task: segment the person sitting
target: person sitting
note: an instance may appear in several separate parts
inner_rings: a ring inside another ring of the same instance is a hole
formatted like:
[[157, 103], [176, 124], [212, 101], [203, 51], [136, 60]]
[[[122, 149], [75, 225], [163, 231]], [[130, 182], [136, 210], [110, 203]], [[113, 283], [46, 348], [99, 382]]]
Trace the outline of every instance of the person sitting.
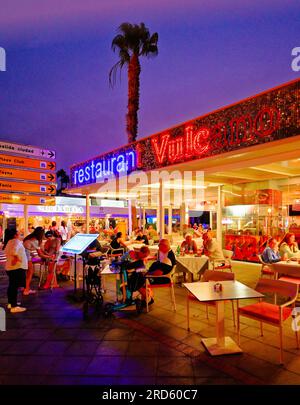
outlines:
[[159, 236], [158, 237], [158, 232], [154, 229], [152, 225], [149, 225], [148, 229], [147, 230], [148, 238], [154, 240], [152, 241], [157, 241]]
[[58, 259], [57, 258], [61, 244], [61, 240], [60, 235], [58, 231], [47, 231], [45, 234], [46, 239], [47, 239], [44, 246], [44, 253], [45, 253], [52, 258], [50, 259], [46, 259], [46, 260], [48, 264], [48, 273], [46, 281], [42, 288], [47, 289], [51, 288], [51, 284], [52, 284], [52, 288], [59, 288], [59, 286], [56, 279], [54, 274], [55, 268], [55, 259]]
[[288, 259], [289, 259], [295, 256], [299, 251], [298, 245], [295, 239], [295, 234], [293, 233], [287, 233], [281, 242], [279, 246], [280, 254], [282, 256], [285, 254], [287, 258]]
[[143, 233], [142, 229], [139, 229], [136, 234], [137, 234], [137, 236], [135, 240], [138, 242], [144, 243], [145, 245], [149, 245], [149, 241], [147, 235]]
[[262, 260], [266, 263], [275, 263], [285, 259], [286, 253], [282, 258], [279, 252], [279, 246], [278, 242], [275, 238], [271, 238], [269, 242], [269, 244], [264, 250], [262, 254]]
[[[157, 261], [152, 263], [147, 274], [148, 275], [161, 276], [159, 275], [169, 274], [172, 270], [176, 263], [175, 253], [171, 250], [170, 243], [167, 239], [160, 239], [158, 247], [159, 247]], [[160, 277], [162, 278], [156, 279], [157, 278], [150, 279], [150, 284], [164, 284], [168, 282], [168, 278]]]
[[121, 250], [125, 248], [131, 244], [132, 243], [131, 241], [125, 242], [122, 237], [122, 232], [118, 232], [111, 242], [110, 245], [112, 249], [117, 250]]
[[187, 234], [184, 241], [182, 242], [181, 246], [181, 250], [183, 250], [185, 254], [191, 253], [196, 254], [197, 252], [197, 245], [195, 241], [192, 237], [192, 235], [188, 234]]
[[212, 230], [208, 230], [207, 232], [203, 234], [203, 240], [204, 254], [210, 258], [208, 259], [212, 261], [217, 260], [224, 260], [224, 256], [221, 247], [215, 238], [213, 238]]

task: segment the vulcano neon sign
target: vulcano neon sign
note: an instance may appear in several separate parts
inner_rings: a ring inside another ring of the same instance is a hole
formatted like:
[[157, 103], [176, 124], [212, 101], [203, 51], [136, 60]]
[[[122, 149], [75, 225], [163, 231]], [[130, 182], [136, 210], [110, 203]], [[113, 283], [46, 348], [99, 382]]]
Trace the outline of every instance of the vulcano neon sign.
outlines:
[[270, 135], [279, 128], [279, 122], [280, 112], [274, 107], [263, 107], [253, 119], [249, 114], [233, 118], [228, 122], [219, 122], [209, 128], [203, 127], [195, 128], [192, 124], [184, 127], [182, 136], [172, 137], [169, 132], [158, 135], [151, 138], [151, 143], [156, 160], [159, 165], [164, 164], [171, 164], [180, 161], [189, 160], [209, 154], [213, 154], [213, 151], [225, 146], [229, 149], [234, 149], [241, 144], [255, 142], [257, 138], [264, 138]]
[[75, 170], [71, 169], [72, 175], [72, 183], [75, 185], [91, 184], [92, 183], [99, 182], [114, 175], [126, 174], [126, 173], [130, 172], [136, 168], [136, 154], [134, 150], [130, 150], [123, 153], [113, 154], [108, 155], [103, 157], [95, 158], [78, 166]]

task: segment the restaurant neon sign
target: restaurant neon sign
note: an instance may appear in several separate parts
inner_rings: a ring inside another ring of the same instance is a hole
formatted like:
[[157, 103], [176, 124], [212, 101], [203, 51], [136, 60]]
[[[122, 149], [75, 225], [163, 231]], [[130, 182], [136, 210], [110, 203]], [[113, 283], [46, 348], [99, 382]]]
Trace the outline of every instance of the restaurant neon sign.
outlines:
[[96, 158], [89, 161], [84, 164], [79, 168], [73, 171], [73, 184], [77, 185], [88, 184], [92, 183], [99, 182], [104, 179], [116, 175], [125, 174], [135, 169], [136, 167], [136, 155], [135, 151], [131, 150], [126, 152], [117, 154], [106, 157]]

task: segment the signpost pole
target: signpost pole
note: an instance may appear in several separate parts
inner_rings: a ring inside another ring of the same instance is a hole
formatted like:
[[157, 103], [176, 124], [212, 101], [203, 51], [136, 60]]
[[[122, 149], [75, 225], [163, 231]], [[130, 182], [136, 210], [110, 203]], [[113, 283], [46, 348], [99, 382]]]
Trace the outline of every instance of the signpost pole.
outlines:
[[76, 294], [77, 290], [77, 254], [75, 254], [74, 257], [74, 294]]

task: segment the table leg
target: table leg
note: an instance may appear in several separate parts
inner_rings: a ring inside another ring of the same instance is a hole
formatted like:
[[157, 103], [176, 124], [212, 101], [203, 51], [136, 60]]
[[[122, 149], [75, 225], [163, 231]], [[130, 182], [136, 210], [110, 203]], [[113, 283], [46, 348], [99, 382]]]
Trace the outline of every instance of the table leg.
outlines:
[[225, 306], [224, 301], [216, 301], [216, 338], [210, 338], [202, 339], [202, 342], [205, 347], [212, 356], [227, 354], [242, 353], [241, 348], [229, 337], [225, 337], [224, 312], [224, 308]]
[[217, 345], [220, 346], [224, 346], [225, 342], [224, 327], [225, 329], [224, 320], [224, 310], [225, 308], [224, 301], [217, 301], [216, 306], [216, 329]]

